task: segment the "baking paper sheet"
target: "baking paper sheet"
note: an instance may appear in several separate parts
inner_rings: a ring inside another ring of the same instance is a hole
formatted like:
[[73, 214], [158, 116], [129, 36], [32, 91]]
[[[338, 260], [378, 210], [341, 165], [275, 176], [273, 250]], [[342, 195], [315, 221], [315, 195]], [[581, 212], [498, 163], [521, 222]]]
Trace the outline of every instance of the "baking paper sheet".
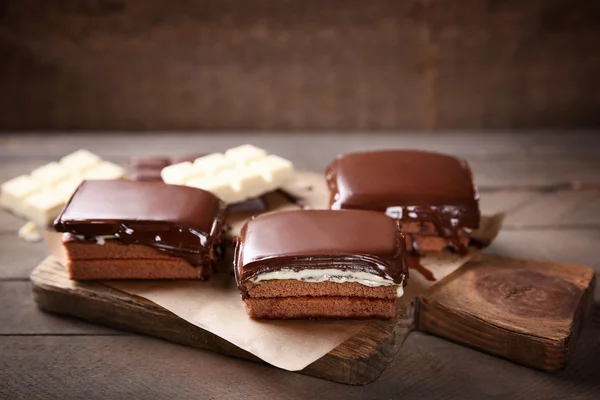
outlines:
[[[219, 272], [207, 281], [105, 281], [106, 285], [150, 300], [185, 320], [226, 340], [272, 365], [290, 371], [299, 371], [320, 358], [356, 334], [367, 325], [374, 322], [351, 320], [317, 321], [304, 320], [288, 321], [257, 321], [248, 317], [232, 274], [232, 250], [220, 264]], [[297, 180], [286, 187], [287, 191], [306, 200], [312, 208], [327, 208], [328, 192], [322, 175], [314, 173], [300, 173]], [[448, 252], [427, 254], [421, 260], [421, 265], [433, 273], [437, 281], [465, 263], [479, 251], [472, 249], [468, 256], [461, 256]], [[412, 315], [412, 301], [416, 295], [434, 284], [415, 270], [410, 270], [410, 278], [403, 297], [398, 303], [399, 315]], [[481, 239], [490, 242], [495, 238], [502, 224], [503, 214], [483, 217], [480, 231], [474, 234]], [[64, 260], [64, 254], [56, 235], [46, 235], [46, 242], [57, 259]], [[276, 196], [272, 200], [271, 207], [276, 210], [297, 207]], [[230, 223], [234, 232], [238, 231], [250, 215], [237, 216]]]

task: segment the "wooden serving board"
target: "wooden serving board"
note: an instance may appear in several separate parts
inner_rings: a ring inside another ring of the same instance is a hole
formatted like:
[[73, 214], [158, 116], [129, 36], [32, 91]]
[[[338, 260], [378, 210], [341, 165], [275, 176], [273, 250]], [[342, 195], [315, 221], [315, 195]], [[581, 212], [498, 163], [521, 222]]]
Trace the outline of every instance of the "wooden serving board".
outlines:
[[[72, 316], [110, 327], [157, 337], [192, 347], [206, 349], [227, 355], [257, 362], [263, 361], [221, 338], [182, 319], [169, 311], [146, 299], [117, 290], [99, 282], [70, 280], [64, 267], [52, 257], [47, 257], [32, 273], [31, 278], [35, 300], [39, 308], [50, 312]], [[372, 382], [383, 372], [408, 335], [413, 329], [412, 307], [399, 307], [396, 318], [389, 320], [380, 320], [369, 322], [359, 333], [301, 371], [301, 373], [347, 384], [360, 385]]]
[[[413, 271], [395, 319], [368, 322], [360, 332], [299, 372], [341, 383], [359, 385], [372, 382], [383, 372], [410, 332], [417, 328], [522, 364], [544, 370], [554, 371], [565, 367], [585, 318], [593, 302], [594, 270], [585, 266], [480, 255], [427, 289], [432, 284], [418, 285], [419, 274]], [[257, 362], [261, 360], [218, 336], [190, 323], [151, 301], [110, 287], [100, 282], [79, 282], [69, 280], [65, 269], [54, 257], [48, 257], [33, 271], [31, 278], [35, 300], [40, 308], [47, 311], [76, 317], [115, 328], [153, 336], [189, 346], [211, 350], [224, 354]], [[322, 174], [300, 172], [296, 181], [286, 187], [287, 192], [302, 200], [311, 208], [327, 208], [329, 195]], [[300, 207], [281, 194], [273, 193], [266, 199], [270, 210], [280, 210]], [[251, 215], [238, 214], [228, 221], [232, 234], [236, 234]], [[417, 307], [413, 306], [415, 295]]]
[[521, 364], [546, 371], [560, 371], [566, 367], [570, 356], [574, 351], [578, 336], [594, 302], [595, 272], [591, 267], [575, 264], [518, 259], [490, 255], [472, 260], [446, 277], [417, 298], [416, 312], [417, 328], [428, 332]]

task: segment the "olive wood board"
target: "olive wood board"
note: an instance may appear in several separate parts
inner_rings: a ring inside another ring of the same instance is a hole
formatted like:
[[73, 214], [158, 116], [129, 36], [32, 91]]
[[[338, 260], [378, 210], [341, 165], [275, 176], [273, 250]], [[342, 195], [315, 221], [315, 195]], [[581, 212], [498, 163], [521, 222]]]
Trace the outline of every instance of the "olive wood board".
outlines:
[[[399, 351], [408, 334], [415, 329], [425, 331], [531, 367], [549, 371], [564, 369], [574, 347], [585, 317], [593, 304], [594, 270], [585, 266], [560, 263], [513, 259], [490, 255], [480, 255], [443, 279], [417, 297], [415, 308], [405, 303], [399, 306], [396, 319], [370, 321], [359, 333], [304, 369], [301, 373], [346, 384], [361, 385], [374, 381], [385, 369], [391, 360]], [[149, 300], [114, 289], [99, 282], [70, 280], [64, 267], [52, 257], [47, 257], [31, 274], [35, 301], [40, 308], [46, 311], [81, 318], [98, 324], [157, 337], [192, 347], [206, 349], [227, 355], [257, 362], [261, 360], [221, 338], [180, 318]]]

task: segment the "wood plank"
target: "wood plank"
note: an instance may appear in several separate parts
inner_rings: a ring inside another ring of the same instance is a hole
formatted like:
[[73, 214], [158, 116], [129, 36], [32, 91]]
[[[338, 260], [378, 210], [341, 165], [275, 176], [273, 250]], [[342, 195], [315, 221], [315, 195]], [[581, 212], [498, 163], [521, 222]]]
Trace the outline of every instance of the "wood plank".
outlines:
[[0, 282], [0, 302], [3, 306], [0, 315], [0, 335], [43, 335], [47, 334], [56, 335], [66, 334], [71, 335], [122, 335], [126, 333], [83, 321], [79, 319], [62, 316], [62, 317], [43, 312], [35, 305], [30, 282]]
[[502, 228], [506, 229], [565, 228], [590, 227], [600, 227], [600, 191], [592, 190], [565, 190], [548, 193], [537, 191], [523, 190], [525, 191], [494, 191], [481, 193], [480, 206], [483, 214], [492, 214], [503, 211], [508, 212]]
[[328, 0], [290, 1], [282, 3], [260, 0], [226, 3], [216, 0], [188, 3], [184, 10], [162, 0], [78, 4], [57, 4], [36, 0], [11, 3], [5, 10], [0, 28], [0, 53], [5, 61], [0, 66], [0, 85], [7, 95], [0, 98], [0, 129], [130, 129], [391, 129], [397, 127], [422, 129], [424, 108], [421, 72], [419, 68], [421, 29], [411, 15], [412, 4], [389, 1], [375, 2]]
[[[595, 131], [578, 131], [496, 132], [489, 134], [478, 132], [465, 133], [457, 132], [419, 134], [403, 132], [354, 132], [321, 132], [314, 134], [303, 132], [272, 133], [258, 132], [232, 132], [222, 133], [200, 132], [175, 132], [171, 131], [144, 133], [113, 131], [114, 132], [40, 133], [14, 133], [6, 132], [0, 135], [0, 161], [7, 157], [58, 157], [81, 148], [89, 148], [104, 156], [154, 155], [159, 154], [184, 154], [191, 151], [218, 151], [247, 142], [278, 152], [288, 151], [284, 155], [303, 153], [328, 156], [319, 162], [327, 162], [330, 157], [338, 153], [371, 149], [391, 148], [422, 149], [464, 156], [476, 156], [501, 155], [507, 158], [522, 158], [527, 155], [539, 156], [580, 154], [599, 155], [600, 135]], [[318, 167], [319, 157], [314, 156], [317, 163], [312, 168]]]
[[546, 371], [555, 372], [565, 369], [577, 345], [577, 340], [593, 303], [593, 293], [595, 282], [595, 273], [593, 269], [584, 265], [518, 259], [496, 256], [487, 256], [470, 262], [452, 273], [417, 298], [416, 311], [416, 328], [515, 362]]
[[462, 399], [503, 398], [519, 399], [546, 398], [596, 399], [600, 394], [600, 372], [597, 367], [597, 355], [600, 350], [600, 314], [596, 308], [595, 320], [585, 327], [580, 338], [581, 347], [576, 350], [572, 361], [565, 371], [551, 374], [520, 366], [505, 360], [465, 347], [459, 349], [457, 344], [425, 333], [415, 332], [410, 335], [403, 347], [403, 352], [378, 381], [374, 385], [387, 378], [391, 373], [402, 377], [400, 385], [395, 391], [396, 397], [389, 398], [435, 398], [439, 399], [458, 398]]
[[463, 2], [441, 1], [419, 3], [424, 9], [423, 16], [428, 22], [427, 38], [431, 61], [428, 66], [435, 79], [433, 99], [437, 113], [434, 126], [444, 129], [493, 129], [504, 128], [536, 129], [542, 126], [568, 127], [581, 126], [597, 126], [600, 120], [596, 111], [600, 105], [597, 94], [600, 89], [600, 80], [595, 76], [600, 60], [595, 52], [599, 31], [600, 13], [594, 0], [581, 0], [575, 1], [551, 0], [528, 2], [511, 1], [491, 4], [480, 0], [468, 0]]
[[292, 373], [198, 349], [194, 349], [143, 336], [107, 337], [48, 336], [28, 337], [4, 337], [0, 342], [0, 377], [2, 394], [8, 398], [59, 397], [64, 398], [96, 398], [100, 392], [105, 399], [118, 399], [134, 396], [149, 399], [180, 398], [205, 398], [220, 399], [243, 398], [251, 400], [268, 398], [287, 399], [307, 398], [350, 399], [378, 398], [477, 399], [494, 397], [515, 399], [552, 398], [594, 399], [600, 397], [600, 375], [595, 354], [600, 353], [600, 313], [597, 309], [594, 321], [583, 330], [581, 340], [585, 345], [576, 350], [573, 361], [566, 370], [558, 374], [543, 373], [422, 333], [410, 334], [403, 351], [377, 381], [367, 386], [349, 386]]
[[590, 265], [600, 272], [600, 259], [598, 255], [597, 245], [600, 239], [600, 230], [594, 229], [537, 230], [533, 229], [530, 230], [501, 231], [493, 243], [484, 252], [519, 258], [528, 258]]
[[446, 1], [392, 2], [290, 0], [282, 4], [261, 0], [229, 2], [210, 0], [188, 4], [185, 9], [173, 8], [166, 0], [56, 4], [37, 0], [19, 1], [4, 7], [0, 32], [0, 85], [8, 95], [0, 97], [0, 120], [4, 128], [33, 129], [42, 127], [60, 129], [426, 129], [598, 126], [598, 91], [600, 83], [595, 73], [600, 63], [595, 53], [599, 13], [593, 0], [529, 2], [515, 2], [492, 6], [480, 0], [457, 3]]
[[42, 261], [49, 253], [43, 242], [33, 243], [28, 243], [19, 238], [14, 232], [0, 232], [0, 280], [12, 280], [16, 279], [27, 280], [35, 265]]
[[0, 208], [0, 235], [17, 235], [19, 228], [23, 226], [27, 221], [13, 214], [2, 208]]
[[[31, 278], [36, 304], [43, 310], [77, 317], [108, 326], [158, 337], [193, 347], [207, 349], [231, 356], [261, 362], [258, 358], [208, 331], [189, 323], [149, 300], [116, 290], [99, 282], [85, 281], [78, 282], [70, 280], [64, 267], [52, 258], [48, 258], [33, 271]], [[369, 321], [360, 332], [299, 372], [313, 376], [348, 384], [361, 385], [372, 382], [384, 371], [412, 328], [412, 306], [398, 307], [398, 313], [394, 319]]]

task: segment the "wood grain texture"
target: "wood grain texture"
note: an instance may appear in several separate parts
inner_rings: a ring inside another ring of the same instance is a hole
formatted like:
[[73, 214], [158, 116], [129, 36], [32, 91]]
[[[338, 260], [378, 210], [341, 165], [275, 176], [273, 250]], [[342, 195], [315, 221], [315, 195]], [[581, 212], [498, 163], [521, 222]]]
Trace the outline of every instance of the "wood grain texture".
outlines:
[[316, 398], [352, 400], [357, 399], [426, 399], [438, 400], [454, 398], [479, 400], [483, 398], [540, 399], [570, 398], [595, 400], [600, 396], [600, 373], [595, 355], [600, 351], [600, 312], [594, 321], [583, 330], [581, 339], [587, 346], [576, 350], [573, 361], [565, 371], [557, 374], [549, 374], [525, 367], [419, 332], [411, 334], [403, 347], [402, 355], [395, 358], [379, 379], [367, 386], [348, 386], [299, 374], [293, 374], [264, 365], [222, 356], [212, 352], [186, 347], [144, 336], [95, 337], [85, 336], [23, 336], [3, 337], [0, 343], [0, 397], [14, 399], [52, 398], [121, 399], [131, 397], [150, 399], [196, 399], [200, 398], [221, 399], [244, 398], [249, 400], [271, 398], [288, 400]]
[[[78, 282], [69, 280], [67, 273], [63, 266], [51, 258], [48, 258], [33, 271], [31, 278], [36, 304], [43, 310], [76, 317], [115, 328], [163, 338], [178, 343], [193, 347], [207, 349], [235, 357], [260, 362], [258, 358], [213, 334], [187, 322], [151, 301], [110, 288], [99, 282]], [[406, 308], [401, 308], [397, 317], [390, 320], [372, 321], [356, 336], [348, 340], [300, 372], [306, 374], [347, 384], [360, 385], [372, 382], [383, 372], [412, 328], [412, 319]]]
[[36, 307], [31, 291], [31, 282], [0, 281], [0, 304], [4, 305], [0, 311], [0, 336], [13, 335], [122, 335], [126, 333], [86, 322], [80, 319], [58, 316], [43, 312]]
[[[11, 93], [12, 101], [0, 100], [2, 128], [99, 129], [351, 129], [391, 129], [395, 127], [421, 128], [422, 113], [419, 42], [420, 32], [411, 15], [411, 3], [346, 1], [337, 0], [272, 2], [263, 0], [226, 2], [214, 0], [189, 2], [175, 8], [167, 1], [60, 1], [56, 3], [32, 0], [23, 2], [10, 2], [0, 25], [0, 53], [5, 61], [0, 66], [0, 85]], [[25, 110], [36, 110], [34, 119]]]
[[517, 132], [450, 132], [421, 134], [394, 131], [386, 132], [322, 132], [317, 135], [305, 132], [182, 132], [178, 131], [142, 132], [111, 131], [66, 133], [62, 132], [0, 132], [0, 156], [4, 162], [35, 157], [57, 157], [82, 148], [88, 148], [106, 157], [117, 156], [169, 154], [174, 155], [187, 154], [190, 150], [214, 152], [248, 142], [286, 155], [290, 153], [305, 157], [314, 154], [310, 159], [316, 164], [302, 166], [303, 169], [313, 170], [328, 162], [330, 157], [343, 152], [385, 148], [418, 149], [444, 152], [461, 156], [492, 156], [516, 160], [535, 159], [539, 156], [571, 157], [577, 155], [598, 155], [600, 143], [600, 131], [585, 131], [579, 130], [557, 131], [540, 130]]
[[582, 265], [514, 259], [489, 255], [467, 264], [432, 287], [430, 291], [418, 296], [416, 310], [417, 328], [525, 365], [547, 371], [559, 371], [565, 368], [577, 344], [577, 339], [592, 306], [595, 283], [595, 273], [593, 269]]
[[4, 232], [0, 233], [0, 267], [0, 280], [5, 280], [9, 279], [16, 280], [22, 280], [27, 279], [32, 270], [32, 266], [31, 262], [33, 261], [33, 265], [42, 261], [48, 254], [48, 250], [41, 242], [35, 243], [28, 243], [18, 237], [15, 231], [11, 232]]
[[166, 0], [136, 1], [111, 0], [57, 1], [6, 1], [0, 20], [0, 85], [7, 95], [0, 98], [0, 129], [169, 129], [356, 130], [557, 127], [598, 126], [599, 59], [596, 50], [600, 12], [594, 0], [510, 2], [501, 4], [488, 0], [470, 0], [466, 2], [416, 0], [411, 2], [342, 0], [273, 2], [262, 0], [224, 2], [216, 0], [188, 1], [175, 8]]

